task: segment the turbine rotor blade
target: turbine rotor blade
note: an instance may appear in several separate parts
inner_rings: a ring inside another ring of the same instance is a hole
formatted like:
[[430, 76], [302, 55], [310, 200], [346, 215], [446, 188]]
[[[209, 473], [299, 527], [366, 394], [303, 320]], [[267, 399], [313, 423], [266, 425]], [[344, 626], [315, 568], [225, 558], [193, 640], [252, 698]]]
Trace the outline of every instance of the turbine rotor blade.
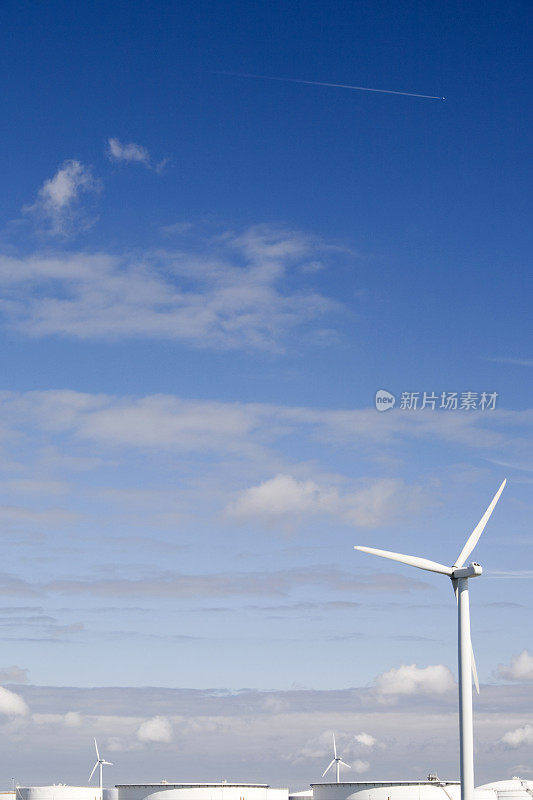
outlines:
[[455, 563], [454, 567], [462, 567], [477, 543], [505, 487], [507, 478], [506, 480], [505, 478], [484, 514], [467, 541]]
[[96, 738], [94, 738], [95, 749], [96, 751], [97, 757], [98, 762], [100, 759], [97, 743]]
[[451, 576], [453, 571], [452, 568], [427, 559], [378, 549], [364, 546], [354, 546], [354, 549], [383, 557], [428, 571], [447, 575]]
[[329, 770], [335, 763], [335, 759], [333, 759], [328, 766], [322, 775], [323, 778]]
[[[477, 669], [472, 642], [470, 642], [471, 646], [471, 665], [473, 681], [478, 695], [480, 694], [479, 682], [478, 678]], [[458, 603], [458, 579], [451, 578], [452, 582], [456, 603]]]
[[471, 641], [471, 661], [472, 675], [475, 687], [478, 695], [480, 694], [479, 682], [473, 647]]
[[89, 777], [89, 782], [90, 782], [94, 774], [96, 769], [97, 769], [99, 762], [97, 761], [93, 768], [93, 769]]
[[336, 759], [337, 755], [336, 744], [335, 738], [335, 736], [333, 733], [333, 742], [334, 756]]
[[339, 764], [340, 764], [348, 768], [350, 768], [352, 767], [345, 762], [341, 760], [339, 760]]

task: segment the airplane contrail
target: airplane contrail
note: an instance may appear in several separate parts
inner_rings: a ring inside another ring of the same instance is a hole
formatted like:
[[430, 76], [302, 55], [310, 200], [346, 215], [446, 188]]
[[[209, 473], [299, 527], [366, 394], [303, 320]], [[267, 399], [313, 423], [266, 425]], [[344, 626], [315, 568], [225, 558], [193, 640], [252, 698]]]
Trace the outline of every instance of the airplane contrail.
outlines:
[[390, 94], [415, 97], [427, 99], [446, 100], [446, 97], [428, 95], [417, 93], [367, 87], [334, 83], [314, 81], [291, 78], [269, 76], [244, 73], [221, 71], [209, 71], [213, 74], [225, 75], [230, 76], [265, 80], [296, 83], [301, 84], [339, 88], [369, 92]]

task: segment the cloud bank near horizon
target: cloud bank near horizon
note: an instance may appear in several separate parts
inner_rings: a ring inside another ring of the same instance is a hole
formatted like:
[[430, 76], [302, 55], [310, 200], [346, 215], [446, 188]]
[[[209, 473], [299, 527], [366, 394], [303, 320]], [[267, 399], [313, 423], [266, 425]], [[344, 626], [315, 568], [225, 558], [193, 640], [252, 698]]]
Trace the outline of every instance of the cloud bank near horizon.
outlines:
[[[102, 753], [113, 753], [115, 765], [106, 775], [111, 783], [149, 780], [154, 770], [175, 780], [181, 774], [194, 780], [197, 760], [202, 758], [202, 780], [220, 780], [223, 774], [233, 779], [303, 786], [319, 779], [331, 756], [333, 731], [341, 754], [357, 774], [380, 779], [421, 779], [430, 768], [449, 779], [457, 776], [457, 743], [456, 696], [422, 688], [409, 696], [398, 697], [398, 704], [376, 704], [374, 689], [351, 689], [332, 691], [298, 689], [276, 692], [150, 688], [76, 688], [19, 686], [16, 695], [23, 711], [11, 709], [11, 714], [0, 713], [0, 727], [6, 754], [18, 774], [27, 774], [27, 752], [34, 752], [32, 771], [26, 782], [53, 780], [48, 765], [50, 752], [63, 751], [68, 757], [62, 777], [69, 782], [84, 781], [93, 735], [97, 737]], [[527, 686], [490, 687], [477, 710], [477, 783], [508, 777], [519, 759], [526, 760], [531, 738], [528, 710], [524, 708]], [[139, 752], [149, 750], [150, 756], [139, 762]]]

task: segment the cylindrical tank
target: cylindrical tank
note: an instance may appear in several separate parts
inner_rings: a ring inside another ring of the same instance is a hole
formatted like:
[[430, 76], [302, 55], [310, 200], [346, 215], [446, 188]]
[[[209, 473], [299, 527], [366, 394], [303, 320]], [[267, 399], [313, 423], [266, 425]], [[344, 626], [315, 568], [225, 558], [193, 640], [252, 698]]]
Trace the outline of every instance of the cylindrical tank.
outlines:
[[155, 784], [147, 784], [117, 785], [118, 793], [118, 800], [288, 800], [288, 789], [272, 789], [268, 785], [252, 784], [234, 784], [229, 783], [193, 784], [175, 784], [171, 783]]
[[62, 784], [57, 785], [20, 787], [16, 787], [16, 800], [101, 800], [99, 787], [79, 787]]
[[476, 789], [476, 793], [481, 790], [492, 793], [496, 800], [533, 800], [533, 781], [529, 781], [515, 776], [511, 779], [489, 783], [481, 786]]
[[381, 782], [367, 782], [312, 784], [313, 792], [313, 800], [460, 800], [460, 784], [456, 781], [429, 780], [416, 782], [385, 781]]

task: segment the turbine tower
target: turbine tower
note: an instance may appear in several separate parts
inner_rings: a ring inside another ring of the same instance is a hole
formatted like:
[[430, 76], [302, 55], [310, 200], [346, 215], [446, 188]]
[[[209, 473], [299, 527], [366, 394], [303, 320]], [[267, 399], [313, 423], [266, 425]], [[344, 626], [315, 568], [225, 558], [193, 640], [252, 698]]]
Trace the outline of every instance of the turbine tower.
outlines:
[[340, 766], [341, 764], [347, 768], [351, 768], [350, 765], [346, 764], [337, 753], [335, 737], [333, 733], [333, 745], [334, 757], [324, 772], [322, 776], [323, 778], [331, 767], [335, 764], [336, 768], [336, 782], [339, 783], [340, 781]]
[[112, 763], [105, 760], [100, 757], [97, 744], [96, 739], [94, 739], [95, 748], [97, 757], [97, 760], [89, 777], [89, 782], [90, 782], [97, 768], [99, 767], [99, 780], [100, 794], [102, 798], [103, 778], [103, 765], [113, 765]]
[[495, 495], [480, 521], [473, 531], [452, 567], [446, 566], [426, 559], [358, 545], [355, 549], [377, 555], [428, 571], [447, 575], [451, 579], [458, 606], [458, 656], [459, 690], [460, 760], [461, 800], [474, 800], [473, 720], [472, 697], [472, 672], [478, 693], [479, 687], [471, 643], [468, 580], [482, 574], [482, 567], [475, 561], [465, 568], [464, 564], [476, 545], [495, 507], [506, 484], [504, 480]]

